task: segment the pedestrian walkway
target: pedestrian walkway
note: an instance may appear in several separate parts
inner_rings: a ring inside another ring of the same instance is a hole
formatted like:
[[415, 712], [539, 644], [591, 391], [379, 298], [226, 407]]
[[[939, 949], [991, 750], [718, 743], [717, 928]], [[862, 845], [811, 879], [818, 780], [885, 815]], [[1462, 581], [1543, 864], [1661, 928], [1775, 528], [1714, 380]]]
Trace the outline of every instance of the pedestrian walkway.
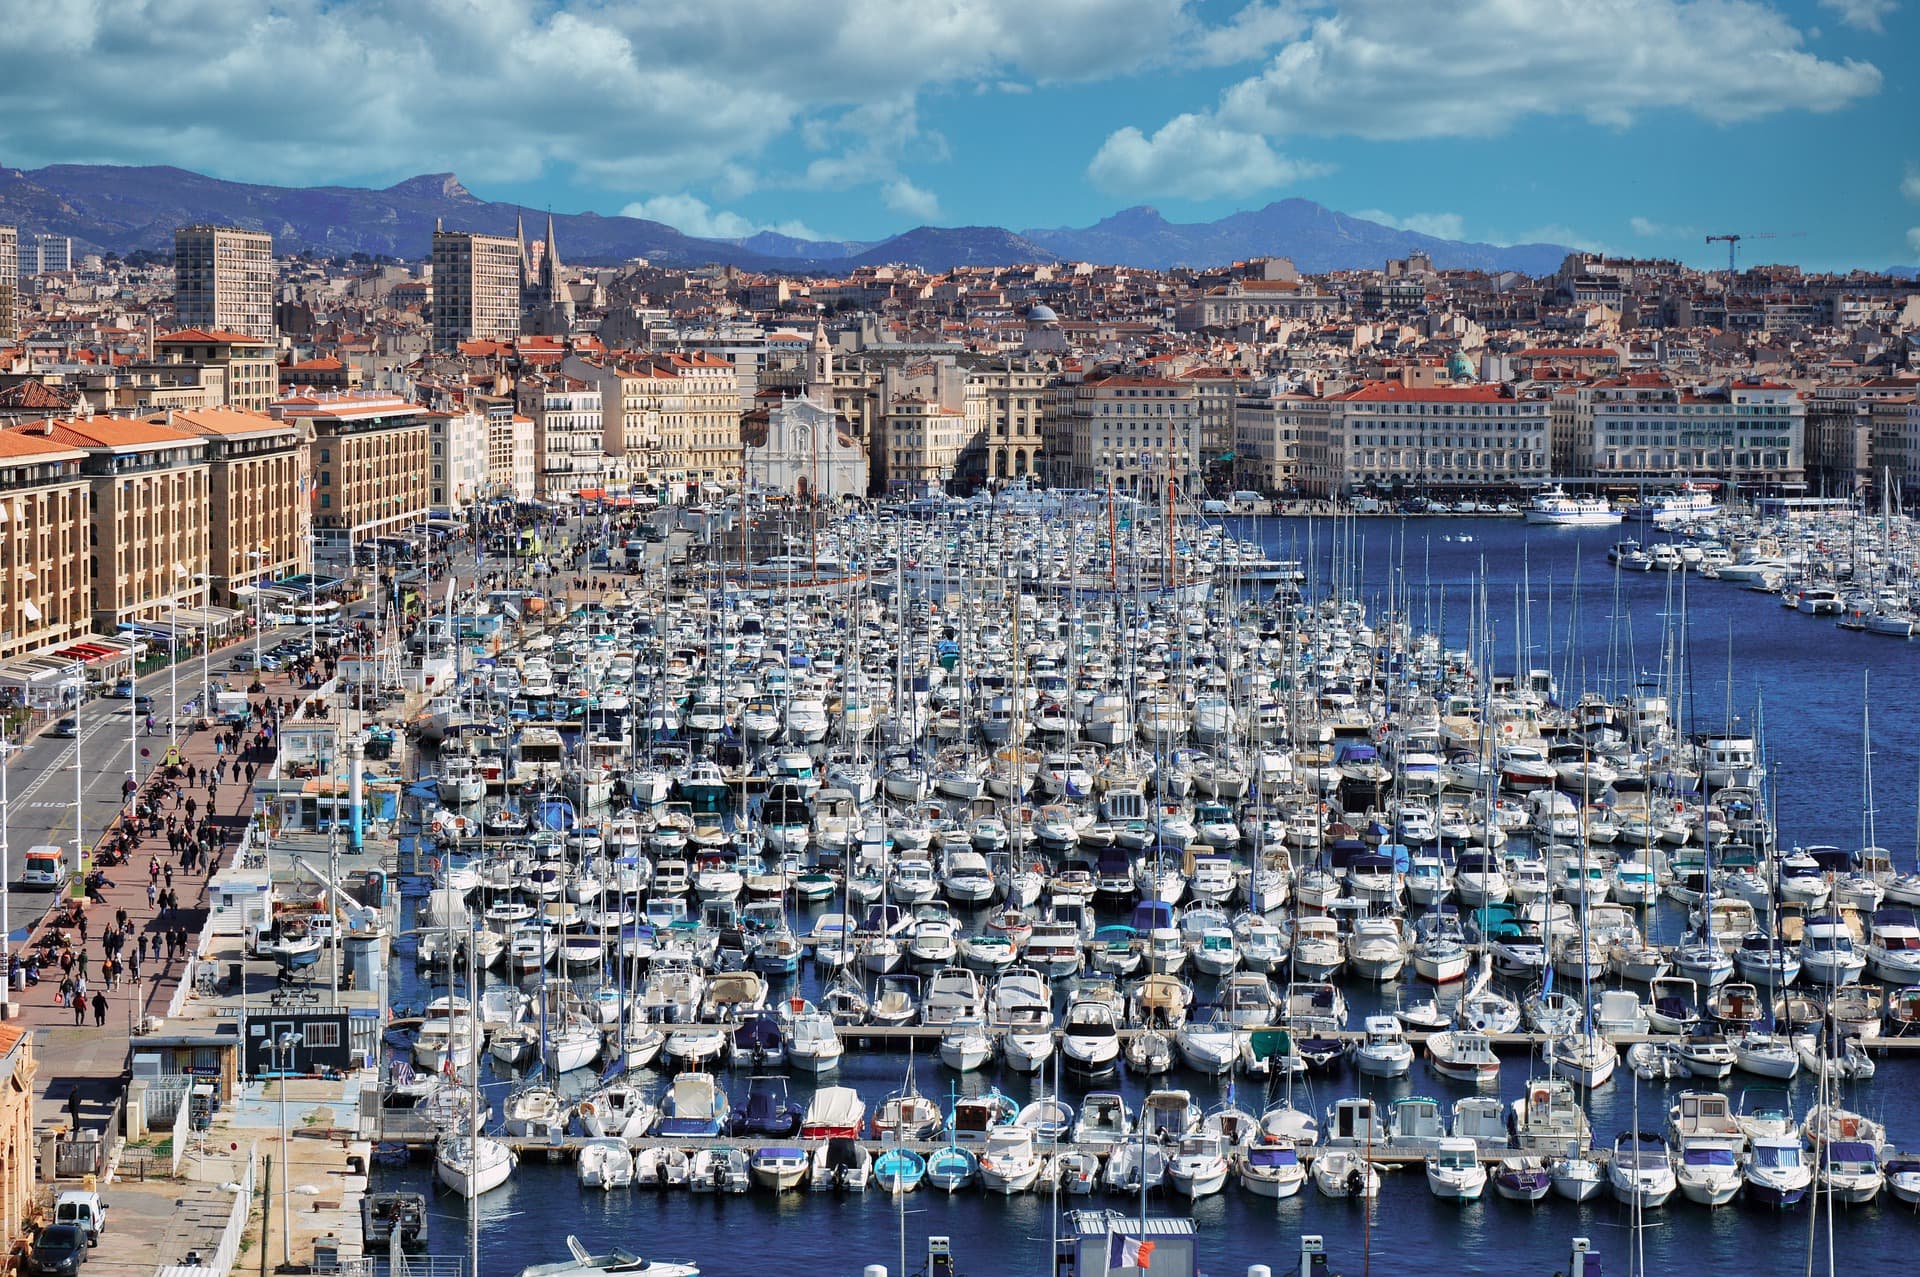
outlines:
[[[106, 1122], [122, 1092], [133, 1028], [148, 1017], [164, 1017], [184, 975], [207, 914], [207, 868], [202, 864], [189, 874], [168, 850], [165, 834], [145, 836], [127, 861], [105, 871], [108, 880], [98, 899], [86, 905], [87, 1004], [77, 1025], [73, 1009], [58, 1005], [61, 972], [57, 965], [42, 968], [39, 983], [11, 992], [17, 1022], [38, 1031], [39, 1092], [35, 1109], [36, 1124], [67, 1121], [71, 1097], [78, 1091], [80, 1128], [97, 1128]], [[123, 909], [139, 940], [183, 929], [189, 940], [182, 952], [141, 961], [138, 980], [131, 976], [131, 939], [119, 955], [126, 972], [111, 989], [103, 975], [102, 936]], [[212, 863], [222, 865], [252, 815], [253, 797], [243, 771], [219, 782], [210, 820], [222, 850]], [[177, 763], [183, 773], [229, 764], [215, 743], [224, 728], [217, 724], [210, 730], [182, 732]], [[58, 901], [31, 928], [18, 953], [57, 952], [42, 945], [69, 902]], [[262, 675], [262, 690], [249, 698], [256, 704], [304, 696], [289, 673]], [[154, 881], [157, 893], [169, 889], [168, 865], [180, 908], [170, 912], [148, 902], [149, 860], [157, 858], [164, 868]], [[149, 752], [154, 766], [141, 785], [164, 768], [168, 751], [158, 736]], [[102, 847], [122, 829], [123, 813], [92, 841]], [[209, 801], [205, 785], [187, 787], [199, 807]], [[252, 756], [261, 775], [271, 763], [270, 750]], [[96, 1017], [95, 992], [104, 997], [105, 1015]], [[148, 687], [167, 676], [164, 670], [141, 681]], [[76, 928], [59, 928], [71, 942], [80, 940]], [[260, 724], [257, 717], [247, 730], [248, 739]]]

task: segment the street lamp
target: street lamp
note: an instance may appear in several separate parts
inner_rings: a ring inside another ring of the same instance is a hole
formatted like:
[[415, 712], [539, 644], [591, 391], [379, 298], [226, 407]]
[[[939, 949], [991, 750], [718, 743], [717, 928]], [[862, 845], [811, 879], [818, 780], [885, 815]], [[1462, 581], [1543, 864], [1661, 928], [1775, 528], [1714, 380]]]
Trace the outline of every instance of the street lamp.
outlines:
[[279, 1081], [279, 1135], [282, 1176], [282, 1210], [283, 1264], [291, 1266], [290, 1201], [290, 1169], [287, 1159], [288, 1144], [286, 1114], [287, 1061], [294, 1048], [304, 1045], [304, 1036], [296, 1032], [284, 1032], [271, 1042]]
[[[12, 816], [8, 786], [10, 758], [16, 747], [9, 742], [0, 741], [0, 951], [8, 960], [7, 965], [10, 969], [11, 949], [10, 923], [8, 916], [8, 884], [11, 880], [10, 857], [7, 829]], [[11, 973], [9, 968], [0, 983], [0, 1018], [10, 1018]]]
[[177, 751], [179, 710], [177, 692], [179, 580], [189, 575], [183, 565], [175, 563], [175, 573], [176, 587], [169, 600], [170, 608], [169, 635], [169, 729], [170, 747]]

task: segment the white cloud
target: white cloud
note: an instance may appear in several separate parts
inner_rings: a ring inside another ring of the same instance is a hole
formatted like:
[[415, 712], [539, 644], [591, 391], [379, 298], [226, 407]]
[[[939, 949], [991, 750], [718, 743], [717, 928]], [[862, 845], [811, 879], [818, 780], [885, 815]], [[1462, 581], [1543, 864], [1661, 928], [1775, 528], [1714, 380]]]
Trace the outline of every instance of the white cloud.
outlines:
[[[471, 182], [528, 182], [571, 173], [616, 189], [712, 189], [721, 200], [790, 180], [781, 147], [805, 121], [828, 120], [834, 143], [852, 158], [814, 179], [881, 185], [899, 178], [899, 157], [875, 161], [900, 135], [885, 128], [925, 93], [985, 82], [1057, 83], [1105, 78], [1166, 61], [1199, 27], [1187, 0], [1050, 0], [1040, 21], [1030, 0], [945, 0], [934, 6], [883, 0], [673, 0], [407, 0], [70, 0], [30, 3], [0, 5], [0, 108], [11, 166], [78, 161], [175, 164], [238, 179], [296, 183], [388, 181], [427, 169], [454, 169]], [[877, 105], [876, 136], [857, 133]]]
[[1901, 185], [1901, 192], [1905, 198], [1916, 203], [1920, 203], [1920, 168], [1909, 166]]
[[825, 239], [798, 220], [774, 224], [756, 223], [732, 211], [713, 208], [696, 196], [682, 193], [661, 195], [629, 203], [619, 211], [621, 216], [645, 219], [663, 223], [694, 237], [717, 239], [741, 239], [763, 230], [770, 230], [804, 239]]
[[1642, 216], [1634, 216], [1629, 219], [1629, 226], [1635, 235], [1644, 238], [1683, 238], [1697, 236], [1700, 232], [1694, 227], [1661, 222]]
[[1109, 135], [1087, 168], [1088, 177], [1104, 190], [1123, 197], [1172, 195], [1193, 199], [1243, 195], [1282, 186], [1325, 171], [1321, 166], [1301, 163], [1277, 153], [1259, 134], [1228, 129], [1208, 117], [1188, 114], [1176, 117], [1148, 138], [1135, 128], [1125, 127]]
[[1264, 56], [1268, 50], [1297, 36], [1307, 25], [1306, 19], [1295, 4], [1270, 4], [1260, 0], [1250, 0], [1226, 25], [1201, 32], [1195, 37], [1190, 59], [1202, 65], [1223, 66], [1256, 60]]
[[1879, 91], [1881, 73], [1868, 62], [1825, 60], [1804, 49], [1805, 36], [1777, 10], [1757, 0], [1465, 0], [1453, 4], [1412, 6], [1393, 0], [1346, 0], [1338, 12], [1315, 19], [1307, 34], [1281, 48], [1264, 71], [1226, 89], [1216, 113], [1225, 126], [1275, 137], [1307, 133], [1386, 139], [1496, 135], [1528, 115], [1575, 115], [1597, 123], [1623, 127], [1646, 113], [1682, 110], [1722, 124], [1789, 110], [1832, 111]]
[[1465, 240], [1467, 236], [1463, 217], [1454, 213], [1415, 213], [1400, 217], [1375, 208], [1353, 213], [1355, 217], [1399, 229], [1444, 239]]
[[939, 217], [939, 201], [935, 194], [919, 187], [906, 178], [899, 178], [886, 184], [882, 189], [882, 198], [887, 207], [896, 212], [915, 219], [922, 223], [930, 223]]
[[1896, 0], [1819, 0], [1820, 7], [1837, 15], [1844, 25], [1860, 30], [1876, 33], [1883, 31], [1882, 20], [1897, 8]]

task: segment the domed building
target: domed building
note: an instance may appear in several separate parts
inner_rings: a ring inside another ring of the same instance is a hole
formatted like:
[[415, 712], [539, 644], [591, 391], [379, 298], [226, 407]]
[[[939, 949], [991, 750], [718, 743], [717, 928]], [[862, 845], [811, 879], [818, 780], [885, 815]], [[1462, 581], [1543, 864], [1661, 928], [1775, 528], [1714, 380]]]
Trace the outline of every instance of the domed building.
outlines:
[[1043, 303], [1036, 303], [1028, 309], [1025, 318], [1025, 332], [1022, 344], [1023, 351], [1034, 353], [1064, 354], [1068, 352], [1069, 347], [1062, 331], [1059, 318], [1054, 310]]

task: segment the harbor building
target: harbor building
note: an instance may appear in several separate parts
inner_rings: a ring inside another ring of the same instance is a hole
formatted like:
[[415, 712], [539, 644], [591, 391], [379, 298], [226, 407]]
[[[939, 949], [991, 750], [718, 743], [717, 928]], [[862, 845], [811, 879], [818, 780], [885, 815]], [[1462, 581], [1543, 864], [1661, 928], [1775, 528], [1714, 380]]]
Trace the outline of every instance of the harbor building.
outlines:
[[218, 370], [218, 406], [264, 414], [278, 396], [279, 367], [273, 342], [237, 332], [221, 330], [183, 329], [154, 338], [155, 361], [161, 364], [184, 365]]
[[275, 271], [270, 234], [228, 226], [194, 225], [178, 228], [175, 233], [175, 321], [182, 328], [237, 333], [270, 343], [278, 339], [275, 321]]
[[516, 407], [532, 422], [537, 494], [543, 499], [567, 498], [578, 492], [605, 491], [607, 470], [602, 444], [604, 424], [603, 397], [598, 384], [559, 372], [546, 376], [525, 376], [516, 387]]
[[83, 453], [81, 469], [90, 487], [89, 611], [93, 632], [114, 635], [122, 624], [159, 618], [172, 607], [198, 606], [206, 602], [211, 506], [206, 441], [192, 434], [136, 419], [97, 416], [44, 421], [15, 428], [15, 432]]
[[1734, 482], [1797, 482], [1803, 479], [1806, 407], [1797, 390], [1777, 383], [1737, 381], [1701, 391], [1690, 390], [1661, 373], [1636, 373], [1563, 389], [1557, 395], [1571, 416], [1572, 474], [1600, 478], [1670, 480], [1678, 475], [1715, 476]]
[[1046, 401], [1053, 372], [1039, 363], [1010, 359], [968, 370], [966, 393], [969, 401], [982, 400], [985, 421], [979, 437], [982, 476], [998, 480], [1033, 476], [1041, 469]]
[[361, 393], [289, 397], [274, 406], [276, 414], [311, 431], [315, 558], [334, 561], [348, 557], [354, 548], [380, 536], [398, 536], [427, 517], [429, 482], [429, 430], [425, 418], [428, 409], [393, 395]]
[[514, 237], [436, 230], [431, 245], [433, 346], [436, 351], [452, 352], [464, 341], [483, 340], [513, 341], [520, 333], [524, 249]]
[[423, 418], [428, 427], [430, 457], [428, 500], [431, 509], [448, 511], [453, 517], [460, 517], [470, 504], [484, 496], [487, 484], [488, 456], [487, 423], [480, 413], [471, 408], [429, 412]]
[[1082, 488], [1112, 483], [1129, 491], [1144, 483], [1151, 484], [1150, 500], [1162, 500], [1168, 478], [1188, 479], [1199, 458], [1197, 397], [1193, 385], [1159, 377], [1112, 375], [1087, 379], [1072, 388], [1063, 405], [1064, 416], [1054, 427], [1059, 442], [1053, 445], [1065, 454], [1065, 473], [1054, 476], [1059, 483]]
[[1549, 402], [1544, 398], [1522, 400], [1500, 386], [1413, 386], [1381, 380], [1330, 397], [1326, 473], [1332, 492], [1410, 484], [1453, 486], [1521, 485], [1545, 480], [1549, 462]]
[[[1290, 490], [1301, 481], [1302, 429], [1313, 397], [1286, 391], [1271, 381], [1256, 382], [1235, 398], [1232, 411], [1231, 476], [1234, 489], [1272, 493]], [[1324, 450], [1324, 419], [1321, 441]]]
[[221, 606], [244, 607], [245, 600], [231, 594], [231, 585], [257, 579], [273, 580], [310, 570], [310, 511], [298, 495], [309, 490], [308, 455], [298, 428], [264, 414], [223, 408], [172, 412], [163, 421], [168, 427], [206, 440], [211, 512], [209, 543], [210, 574], [215, 586], [210, 600]]
[[873, 457], [880, 463], [880, 480], [886, 493], [919, 495], [942, 488], [955, 473], [957, 464], [972, 435], [966, 416], [917, 395], [905, 395], [893, 400], [888, 406]]
[[88, 454], [79, 446], [44, 433], [45, 421], [0, 432], [0, 605], [0, 660], [84, 636], [92, 631], [88, 547], [91, 514], [90, 482], [82, 470]]

